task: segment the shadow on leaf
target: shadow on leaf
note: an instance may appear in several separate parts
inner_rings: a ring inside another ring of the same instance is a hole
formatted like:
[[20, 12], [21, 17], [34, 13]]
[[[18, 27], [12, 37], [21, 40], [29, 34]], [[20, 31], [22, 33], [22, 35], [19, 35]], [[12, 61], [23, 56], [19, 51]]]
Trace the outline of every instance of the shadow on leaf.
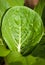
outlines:
[[22, 62], [16, 61], [18, 62], [12, 63], [9, 64], [11, 65], [23, 65]]
[[35, 63], [31, 64], [34, 65], [45, 65], [45, 60], [43, 59], [37, 58]]
[[32, 53], [33, 56], [36, 57], [40, 57], [45, 59], [45, 36], [43, 36], [42, 41], [41, 39], [40, 43], [35, 49]]

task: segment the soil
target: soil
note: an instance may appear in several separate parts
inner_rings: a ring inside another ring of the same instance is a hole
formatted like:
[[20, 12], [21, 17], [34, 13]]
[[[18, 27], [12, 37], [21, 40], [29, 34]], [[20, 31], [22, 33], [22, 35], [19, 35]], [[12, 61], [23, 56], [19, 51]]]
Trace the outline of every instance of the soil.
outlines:
[[5, 62], [3, 57], [0, 57], [0, 65], [5, 65]]

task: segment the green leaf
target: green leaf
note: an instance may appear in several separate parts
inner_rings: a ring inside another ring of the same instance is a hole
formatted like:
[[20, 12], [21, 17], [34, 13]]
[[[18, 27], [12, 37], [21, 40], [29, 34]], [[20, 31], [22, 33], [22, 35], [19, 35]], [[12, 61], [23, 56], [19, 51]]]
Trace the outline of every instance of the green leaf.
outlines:
[[[7, 58], [6, 56], [5, 58], [9, 65], [10, 63], [13, 64], [17, 65], [15, 64], [19, 65], [21, 64], [22, 65], [29, 65], [33, 64], [36, 60], [36, 57], [34, 57], [31, 55], [25, 56], [27, 57], [22, 56], [18, 57], [19, 56], [15, 57], [17, 56], [13, 53], [15, 52], [10, 52], [12, 53], [8, 54]], [[20, 64], [18, 64], [18, 63], [19, 63]]]
[[14, 7], [8, 10], [3, 19], [2, 24], [2, 35], [5, 41], [9, 47], [11, 51], [12, 51], [16, 54], [20, 56], [20, 52], [22, 55], [26, 55], [30, 52], [31, 53], [33, 49], [34, 49], [41, 39], [44, 33], [43, 24], [41, 19], [39, 15], [34, 11], [33, 10], [23, 6], [17, 6], [15, 7]]
[[33, 56], [35, 57], [39, 57], [45, 59], [45, 35], [44, 35], [41, 40], [40, 43], [35, 49], [32, 53]]
[[6, 48], [3, 43], [1, 39], [0, 40], [0, 57], [4, 57], [8, 55], [10, 52], [10, 50], [6, 49]]
[[[24, 4], [24, 0], [20, 0], [20, 1], [19, 0], [14, 0], [12, 1], [12, 0], [0, 0], [0, 39], [2, 39], [2, 35], [1, 35], [1, 21], [2, 21], [2, 16], [3, 16], [3, 14], [5, 13], [6, 10], [11, 7], [19, 5], [19, 6], [22, 6]], [[2, 46], [2, 51], [3, 53], [1, 53], [1, 51], [0, 51], [1, 54], [0, 54], [0, 56], [4, 56], [7, 55], [8, 51], [6, 48], [4, 48], [4, 46]], [[2, 43], [0, 43], [0, 45], [2, 45]], [[0, 48], [1, 49], [1, 47]], [[5, 53], [6, 53], [6, 54]], [[2, 54], [2, 55], [1, 55]]]
[[6, 9], [7, 9], [14, 6], [19, 6], [17, 5], [22, 6], [24, 4], [24, 0], [19, 0], [21, 1], [17, 0], [12, 0], [14, 1], [10, 0], [0, 0], [0, 22], [1, 24], [1, 19]]
[[[35, 48], [36, 49], [32, 52], [33, 53], [28, 56], [22, 58], [25, 58], [25, 61], [22, 60], [22, 62], [20, 57], [20, 60], [16, 61], [15, 54], [11, 52], [6, 58], [6, 59], [9, 64], [9, 65], [45, 65], [45, 36], [43, 36], [42, 41], [41, 39], [40, 44]], [[26, 63], [27, 64], [25, 64], [25, 63]]]
[[42, 18], [44, 26], [44, 32], [45, 30], [45, 6], [42, 13]]
[[39, 0], [39, 2], [37, 6], [36, 6], [34, 10], [41, 16], [42, 16], [43, 9], [45, 5], [45, 0]]
[[10, 52], [10, 50], [6, 49], [4, 45], [0, 45], [0, 57], [4, 57], [7, 56]]
[[15, 63], [15, 65], [17, 64], [17, 65], [21, 64], [22, 65], [27, 65], [26, 59], [27, 58], [22, 56], [18, 53], [14, 53], [13, 51], [9, 53], [8, 56], [5, 57], [6, 60], [8, 64], [10, 63], [12, 63], [10, 64]]

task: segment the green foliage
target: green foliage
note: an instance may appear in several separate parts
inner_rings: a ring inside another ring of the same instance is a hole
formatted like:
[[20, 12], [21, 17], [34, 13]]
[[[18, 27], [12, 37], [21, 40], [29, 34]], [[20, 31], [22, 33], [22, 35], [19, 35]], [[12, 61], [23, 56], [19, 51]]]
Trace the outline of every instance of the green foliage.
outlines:
[[[15, 52], [17, 50], [19, 53], [20, 51], [22, 55], [26, 55], [27, 53], [32, 51], [33, 48], [37, 45], [44, 34], [44, 31], [42, 21], [40, 17], [37, 13], [30, 9], [26, 7], [22, 6], [16, 6], [12, 8], [8, 10], [8, 11], [5, 15], [2, 21], [2, 29], [1, 27], [2, 31], [2, 34], [3, 38], [11, 50]], [[28, 17], [29, 17], [29, 18], [28, 19]], [[36, 25], [35, 26], [35, 24], [36, 24]], [[12, 42], [12, 40], [13, 40], [13, 41]]]
[[[16, 11], [20, 8], [17, 8], [17, 10], [13, 12], [11, 13], [10, 11], [11, 15], [11, 16], [9, 16], [10, 14], [7, 13], [13, 8], [10, 7], [16, 6], [20, 6], [24, 5], [24, 0], [19, 0], [21, 1], [17, 0], [0, 0], [0, 22], [1, 23], [2, 23], [4, 23], [1, 21], [5, 20], [4, 24], [3, 25], [4, 29], [3, 27], [3, 32], [4, 32], [2, 35], [1, 28], [2, 30], [1, 24], [0, 24], [0, 57], [4, 57], [4, 59], [5, 59], [7, 63], [10, 63], [7, 65], [45, 65], [45, 33], [43, 37], [42, 38], [43, 31], [44, 33], [45, 28], [43, 30], [43, 26], [42, 22], [43, 20], [44, 26], [45, 27], [45, 6], [44, 8], [45, 4], [45, 0], [39, 0], [39, 4], [36, 6], [34, 10], [36, 11], [34, 11], [30, 9], [29, 8], [30, 12], [29, 12], [27, 7], [27, 10], [23, 10], [22, 8], [22, 12], [20, 9], [20, 11]], [[20, 44], [19, 43], [20, 37], [21, 38], [21, 42], [22, 44], [22, 41], [26, 40], [25, 39], [26, 36], [27, 38], [26, 42], [24, 42], [25, 43], [21, 45], [21, 50], [19, 53], [17, 47], [19, 46], [17, 45], [16, 47], [15, 38], [16, 40], [18, 43], [16, 44]], [[13, 17], [15, 18], [12, 17], [14, 13], [17, 15], [19, 14], [20, 15], [19, 17], [18, 18], [19, 20], [18, 21], [15, 21], [20, 23], [15, 23], [13, 22], [16, 20], [18, 19], [17, 18]], [[29, 53], [28, 52], [27, 48], [27, 46], [29, 50], [33, 52], [29, 52], [31, 53], [27, 56], [21, 56], [24, 55], [24, 53], [27, 49], [27, 52], [25, 54]], [[28, 20], [28, 23], [23, 26], [22, 24], [21, 26], [22, 20], [24, 25], [25, 21], [27, 22]], [[10, 49], [10, 50], [6, 48], [5, 44], [6, 43]], [[9, 27], [8, 23], [11, 23], [11, 27]], [[23, 30], [21, 31], [19, 30], [20, 26]], [[33, 24], [35, 26], [31, 27], [33, 26], [29, 24]], [[21, 51], [23, 51], [22, 55], [21, 55]], [[40, 15], [42, 18], [42, 21], [40, 17]], [[5, 29], [6, 28], [7, 28], [6, 31], [4, 31]], [[16, 28], [12, 27], [14, 26], [15, 25], [15, 26]], [[12, 28], [10, 31], [9, 28]], [[23, 39], [22, 37], [23, 35], [24, 35]], [[21, 16], [21, 18], [19, 19], [20, 16]], [[29, 17], [27, 15], [28, 13]], [[9, 20], [10, 21], [7, 20], [8, 18]], [[17, 27], [19, 29], [16, 29]], [[36, 29], [37, 31], [38, 32], [35, 31]], [[2, 37], [3, 38], [5, 39], [3, 40]], [[31, 41], [28, 40], [31, 39]], [[4, 43], [3, 41], [4, 41], [6, 42]], [[38, 41], [39, 43], [40, 44], [37, 43]], [[22, 34], [21, 36], [19, 35]], [[15, 10], [15, 8], [13, 9]], [[16, 24], [18, 25], [16, 25], [14, 24]], [[26, 27], [26, 31], [25, 29]], [[39, 31], [38, 29], [39, 27]], [[31, 31], [31, 33], [29, 32]], [[29, 33], [27, 34], [25, 33]], [[3, 35], [3, 37], [1, 36]], [[6, 35], [6, 37], [4, 36]], [[33, 39], [33, 43], [32, 41]], [[22, 48], [23, 46], [23, 50]], [[39, 24], [41, 25], [38, 25]], [[14, 33], [16, 34], [13, 34]], [[30, 36], [29, 34], [30, 33]], [[43, 39], [40, 39], [41, 38]], [[6, 32], [6, 34], [5, 33]], [[22, 33], [24, 34], [21, 33], [24, 32]]]
[[4, 45], [0, 45], [0, 56], [3, 57], [7, 56], [10, 52], [10, 50], [6, 49]]
[[45, 5], [45, 0], [39, 0], [39, 1], [38, 5], [33, 9], [41, 16], [42, 16], [43, 9]]
[[[45, 6], [42, 13], [42, 20], [43, 20], [44, 28], [45, 28]], [[45, 30], [45, 29], [44, 30]]]
[[10, 50], [6, 49], [6, 48], [1, 39], [0, 40], [0, 56], [3, 57], [7, 56], [10, 52]]
[[10, 0], [0, 0], [0, 21], [1, 23], [1, 19], [3, 15], [6, 10], [7, 9], [14, 6], [19, 6], [17, 5], [22, 6], [24, 4], [24, 0], [12, 0], [14, 1]]
[[[1, 25], [3, 17], [9, 8], [17, 5], [22, 6], [24, 4], [24, 0], [20, 0], [20, 3], [19, 0], [12, 0], [14, 1], [10, 0], [0, 0], [0, 39], [2, 39], [1, 29]], [[6, 46], [5, 49], [2, 45], [2, 50], [6, 49]], [[0, 44], [2, 44], [3, 40], [2, 42]], [[6, 52], [8, 52], [7, 50]], [[5, 53], [5, 52], [4, 51], [4, 53]], [[1, 56], [1, 55], [0, 54], [0, 56]]]

